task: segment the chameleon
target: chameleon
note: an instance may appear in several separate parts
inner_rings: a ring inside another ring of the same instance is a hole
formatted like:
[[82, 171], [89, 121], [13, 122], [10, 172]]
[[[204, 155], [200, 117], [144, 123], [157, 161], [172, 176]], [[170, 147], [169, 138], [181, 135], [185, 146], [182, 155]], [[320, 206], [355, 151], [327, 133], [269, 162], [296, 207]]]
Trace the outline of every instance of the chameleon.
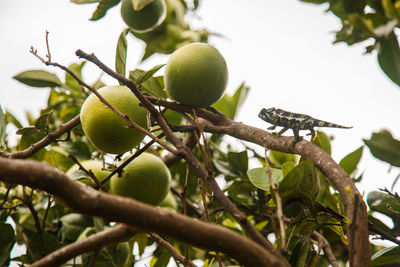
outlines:
[[315, 136], [315, 132], [314, 127], [327, 127], [348, 129], [353, 128], [332, 123], [314, 118], [308, 115], [296, 113], [289, 112], [281, 109], [272, 107], [267, 109], [262, 108], [258, 115], [258, 117], [267, 122], [274, 125], [267, 129], [274, 130], [278, 126], [285, 127], [277, 134], [280, 135], [289, 129], [292, 129], [294, 136], [294, 140], [293, 145], [298, 141], [302, 139], [299, 135], [299, 130], [310, 130], [311, 134], [311, 140], [313, 140]]

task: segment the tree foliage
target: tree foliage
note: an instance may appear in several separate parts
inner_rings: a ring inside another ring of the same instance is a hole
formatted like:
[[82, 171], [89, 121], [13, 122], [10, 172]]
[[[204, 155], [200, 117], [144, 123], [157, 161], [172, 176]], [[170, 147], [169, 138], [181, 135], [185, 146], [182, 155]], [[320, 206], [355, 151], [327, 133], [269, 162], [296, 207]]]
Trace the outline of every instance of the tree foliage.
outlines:
[[[250, 89], [245, 83], [239, 84], [233, 95], [225, 95], [209, 109], [195, 109], [170, 101], [164, 87], [163, 78], [158, 71], [165, 65], [157, 65], [147, 70], [126, 68], [127, 38], [138, 38], [146, 43], [142, 61], [157, 53], [168, 54], [190, 42], [207, 42], [209, 34], [205, 29], [193, 30], [184, 17], [197, 11], [198, 1], [167, 0], [167, 17], [159, 27], [147, 33], [138, 33], [128, 27], [121, 33], [116, 45], [115, 72], [93, 55], [80, 50], [75, 53], [81, 60], [66, 67], [51, 60], [50, 48], [46, 59], [32, 48], [31, 53], [46, 65], [58, 67], [65, 71], [64, 77], [57, 76], [48, 68], [24, 71], [13, 77], [21, 83], [48, 91], [47, 107], [41, 110], [37, 118], [28, 113], [26, 126], [11, 113], [0, 110], [0, 144], [2, 148], [0, 162], [0, 264], [6, 266], [13, 262], [38, 266], [130, 266], [149, 257], [151, 266], [165, 266], [174, 261], [179, 265], [202, 266], [265, 266], [271, 264], [282, 266], [336, 266], [350, 262], [354, 266], [382, 265], [399, 262], [400, 197], [387, 189], [368, 193], [367, 200], [369, 211], [355, 185], [363, 179], [358, 167], [365, 147], [357, 148], [336, 163], [331, 156], [331, 137], [319, 130], [311, 143], [304, 139], [292, 146], [292, 137], [280, 136], [234, 121]], [[94, 64], [132, 91], [149, 111], [148, 126], [149, 135], [139, 147], [123, 155], [104, 154], [89, 142], [80, 125], [79, 116], [82, 104], [91, 92], [106, 85], [100, 78], [90, 85], [84, 81], [86, 64]], [[329, 10], [341, 19], [343, 27], [336, 35], [336, 42], [345, 42], [350, 45], [373, 38], [376, 42], [366, 48], [368, 52], [378, 48], [378, 60], [382, 70], [399, 85], [399, 48], [394, 30], [400, 13], [400, 1], [360, 1], [322, 0], [309, 2], [316, 4], [329, 3]], [[159, 155], [170, 169], [172, 180], [170, 193], [158, 208], [104, 192], [109, 179], [98, 181], [90, 169], [85, 169], [81, 162], [91, 159], [102, 162], [110, 177], [123, 172], [124, 160], [131, 160], [145, 151]], [[375, 157], [399, 168], [399, 140], [394, 139], [389, 131], [384, 130], [363, 141]], [[120, 1], [72, 0], [76, 4], [98, 3], [91, 20], [99, 20]], [[369, 233], [390, 241], [397, 246], [383, 248], [368, 242]], [[18, 142], [13, 147], [5, 130], [12, 125], [17, 128]], [[389, 227], [378, 218], [377, 214], [385, 215], [393, 221], [393, 228]], [[25, 252], [15, 258], [11, 256], [17, 245], [24, 246]], [[131, 0], [139, 9], [153, 1]]]

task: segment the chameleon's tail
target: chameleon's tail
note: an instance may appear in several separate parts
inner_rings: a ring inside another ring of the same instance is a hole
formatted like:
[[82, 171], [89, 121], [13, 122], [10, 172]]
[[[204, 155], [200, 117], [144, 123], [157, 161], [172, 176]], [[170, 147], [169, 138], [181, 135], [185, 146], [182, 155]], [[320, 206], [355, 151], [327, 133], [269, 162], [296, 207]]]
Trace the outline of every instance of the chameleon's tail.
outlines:
[[315, 121], [314, 124], [315, 127], [326, 127], [337, 128], [348, 129], [353, 128], [352, 126], [350, 127], [340, 125], [324, 121]]

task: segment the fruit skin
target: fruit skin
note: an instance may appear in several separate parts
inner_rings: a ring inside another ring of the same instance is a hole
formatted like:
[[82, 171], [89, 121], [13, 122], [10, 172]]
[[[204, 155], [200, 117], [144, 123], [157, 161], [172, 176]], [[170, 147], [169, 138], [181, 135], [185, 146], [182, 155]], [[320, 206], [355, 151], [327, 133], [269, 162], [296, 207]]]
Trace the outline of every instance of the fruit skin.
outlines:
[[[110, 173], [109, 171], [103, 170], [102, 171], [103, 166], [103, 162], [98, 160], [87, 160], [80, 162], [81, 164], [86, 170], [91, 171], [100, 182], [107, 178]], [[88, 175], [81, 170], [79, 170], [79, 166], [75, 163], [66, 173], [67, 175], [72, 178], [72, 179], [81, 181], [81, 182], [89, 185], [90, 183], [89, 178], [86, 178]], [[108, 181], [104, 186], [107, 190], [108, 192], [110, 188], [110, 184]], [[86, 177], [82, 179], [81, 177]]]
[[166, 196], [169, 191], [170, 179], [170, 174], [169, 170], [162, 160], [153, 154], [147, 153], [143, 153], [127, 165], [124, 169], [124, 171], [121, 177], [115, 176], [111, 177], [111, 193], [122, 196], [130, 197], [139, 201], [154, 205], [158, 205]]
[[201, 43], [193, 43], [184, 46], [175, 51], [168, 60], [164, 76], [164, 82], [169, 96], [176, 101], [189, 106], [201, 108], [210, 106], [219, 100], [223, 94], [227, 85], [228, 77], [228, 72], [225, 60], [218, 50], [209, 44]]
[[122, 0], [121, 11], [121, 15], [125, 23], [135, 31], [140, 32], [147, 32], [152, 30], [161, 24], [165, 20], [166, 16], [166, 5], [165, 0], [155, 0], [151, 3], [147, 5], [143, 8], [141, 10], [135, 11], [131, 0]]
[[[91, 142], [99, 149], [105, 152], [113, 154], [121, 154], [130, 150], [141, 142], [145, 135], [133, 128], [128, 128], [128, 122], [107, 107], [92, 93], [85, 101], [82, 106], [80, 115], [82, 127], [85, 134]], [[97, 91], [113, 106], [121, 112], [126, 115], [134, 122], [138, 124], [142, 127], [146, 128], [147, 121], [146, 116], [148, 111], [144, 108], [139, 106], [139, 101], [136, 97], [126, 86], [105, 86]]]

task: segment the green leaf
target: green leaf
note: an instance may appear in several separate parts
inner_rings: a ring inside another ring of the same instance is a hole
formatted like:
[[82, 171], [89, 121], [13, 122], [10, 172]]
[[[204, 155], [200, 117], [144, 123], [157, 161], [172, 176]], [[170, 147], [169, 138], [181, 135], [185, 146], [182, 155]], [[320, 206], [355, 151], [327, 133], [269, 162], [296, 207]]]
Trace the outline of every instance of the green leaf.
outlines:
[[217, 110], [225, 115], [231, 119], [234, 119], [243, 103], [247, 96], [248, 92], [250, 88], [243, 83], [242, 83], [236, 91], [233, 96], [229, 96], [228, 94], [224, 94], [224, 95], [218, 102], [211, 106], [213, 107]]
[[17, 130], [16, 134], [23, 135], [27, 135], [40, 134], [44, 134], [48, 132], [42, 129], [39, 129], [33, 126], [29, 126]]
[[[260, 168], [248, 169], [247, 174], [251, 183], [256, 187], [265, 191], [269, 191], [271, 186], [269, 180], [269, 178], [266, 172], [266, 168], [262, 167]], [[282, 179], [282, 171], [278, 169], [272, 168], [270, 168], [273, 182], [275, 183], [279, 183]]]
[[345, 156], [340, 162], [339, 164], [349, 175], [353, 173], [357, 166], [361, 158], [363, 151], [363, 146], [359, 147], [359, 148]]
[[116, 5], [121, 1], [119, 0], [101, 0], [98, 5], [90, 20], [95, 21], [100, 19], [104, 17], [109, 9]]
[[288, 173], [284, 178], [279, 185], [278, 191], [281, 198], [284, 204], [288, 200], [298, 198], [307, 206], [312, 206], [317, 198], [320, 190], [320, 183], [319, 178], [312, 161], [305, 160], [299, 164]]
[[16, 128], [23, 128], [23, 126], [21, 122], [11, 113], [8, 110], [5, 115], [7, 120], [7, 122], [14, 124]]
[[234, 171], [240, 175], [237, 176], [241, 176], [245, 174], [247, 174], [246, 173], [248, 169], [248, 161], [247, 150], [240, 152], [228, 152], [228, 159], [231, 166]]
[[5, 263], [9, 261], [11, 251], [15, 243], [15, 233], [13, 228], [10, 224], [2, 222], [0, 222], [0, 266], [7, 266], [9, 265]]
[[396, 35], [393, 31], [387, 38], [383, 38], [379, 40], [379, 47], [377, 56], [379, 65], [385, 74], [395, 83], [400, 86], [400, 49]]
[[167, 267], [168, 264], [170, 259], [171, 255], [170, 253], [166, 251], [167, 252], [163, 252], [158, 258], [156, 262], [153, 266], [154, 267]]
[[[57, 167], [63, 170], [64, 171], [68, 170], [74, 163], [69, 157], [67, 157], [59, 147], [54, 147], [50, 150], [49, 150], [45, 152], [43, 160], [48, 162], [51, 166]], [[62, 152], [57, 151], [57, 149], [61, 151]]]
[[141, 84], [147, 80], [151, 77], [160, 69], [166, 65], [167, 64], [160, 64], [153, 67], [149, 70], [142, 73], [138, 76], [135, 82], [138, 84]]
[[75, 141], [77, 142], [67, 142], [59, 143], [59, 146], [63, 149], [68, 153], [73, 155], [82, 160], [85, 160], [90, 159], [91, 155], [88, 145], [84, 142], [80, 141]]
[[143, 255], [145, 248], [146, 248], [148, 239], [147, 234], [143, 233], [139, 233], [134, 236], [135, 243], [136, 241], [138, 245], [139, 255], [139, 256]]
[[379, 266], [393, 264], [398, 263], [400, 258], [400, 247], [398, 246], [392, 246], [383, 249], [374, 254], [371, 259], [372, 259], [372, 265], [375, 266]]
[[[82, 94], [82, 85], [78, 84], [80, 83], [68, 73], [65, 74], [65, 79], [66, 85], [71, 93], [72, 93], [77, 96], [83, 95]], [[77, 63], [73, 63], [67, 68], [70, 70], [80, 79], [82, 80], [82, 69], [86, 62], [87, 61], [84, 61], [79, 64]]]
[[122, 243], [112, 244], [106, 247], [107, 256], [111, 256], [113, 264], [113, 266], [119, 266], [123, 267], [128, 266], [133, 266], [132, 264], [130, 265], [125, 265], [130, 261], [131, 255], [129, 242], [120, 242]]
[[241, 83], [237, 90], [235, 92], [233, 96], [231, 97], [233, 106], [234, 114], [233, 119], [236, 116], [239, 110], [247, 97], [250, 87], [248, 86], [243, 82], [244, 83]]
[[230, 198], [231, 198], [237, 202], [239, 202], [246, 205], [253, 205], [254, 203], [252, 197], [252, 192], [254, 191], [254, 187], [249, 183], [246, 181], [241, 180], [237, 179], [234, 183], [230, 185], [227, 191]]
[[373, 156], [394, 166], [400, 167], [400, 141], [393, 138], [390, 132], [386, 130], [383, 130], [377, 133], [373, 133], [371, 139], [367, 140], [363, 139], [364, 142], [368, 147]]
[[116, 50], [115, 64], [115, 68], [116, 72], [124, 76], [125, 76], [126, 70], [126, 65], [127, 47], [127, 43], [126, 36], [129, 32], [129, 29], [124, 29], [126, 30], [122, 31], [118, 39]]
[[373, 211], [379, 212], [388, 216], [393, 219], [400, 219], [400, 202], [395, 198], [385, 193], [377, 191], [373, 191], [368, 194], [367, 198], [367, 202], [369, 207]]
[[145, 7], [146, 6], [153, 2], [155, 0], [131, 0], [135, 11], [139, 11]]
[[60, 218], [62, 225], [60, 230], [61, 238], [64, 242], [71, 242], [75, 241], [84, 230], [89, 227], [93, 226], [93, 222], [91, 218], [92, 217], [90, 217], [75, 213], [70, 213]]
[[269, 158], [274, 165], [275, 166], [279, 167], [283, 165], [283, 164], [287, 162], [291, 162], [296, 164], [298, 159], [297, 155], [293, 154], [286, 153], [278, 151], [271, 150], [269, 153]]
[[48, 123], [49, 125], [49, 120], [53, 112], [53, 110], [50, 111], [50, 112], [42, 114], [36, 121], [34, 126], [38, 129], [47, 129]]
[[307, 256], [310, 250], [310, 242], [308, 237], [306, 236], [302, 236], [297, 243], [292, 252], [289, 258], [289, 262], [291, 266], [300, 267], [306, 266], [306, 262]]
[[331, 147], [329, 135], [328, 137], [324, 132], [318, 130], [316, 131], [317, 133], [316, 137], [313, 142], [313, 143], [320, 147], [326, 152], [330, 155], [331, 155]]
[[[144, 91], [150, 94], [151, 95], [162, 98], [166, 98], [167, 97], [166, 93], [164, 89], [164, 85], [161, 78], [160, 80], [159, 77], [149, 77], [147, 80], [142, 83], [141, 88]], [[136, 70], [130, 71], [129, 78], [134, 81], [136, 81], [144, 72], [143, 70], [137, 69]]]
[[283, 177], [285, 177], [292, 169], [296, 167], [296, 164], [294, 162], [288, 161], [289, 162], [285, 162], [281, 167]]
[[60, 86], [63, 84], [61, 82], [55, 74], [42, 70], [31, 70], [23, 72], [22, 72], [12, 77], [20, 82], [33, 87], [55, 87]]

